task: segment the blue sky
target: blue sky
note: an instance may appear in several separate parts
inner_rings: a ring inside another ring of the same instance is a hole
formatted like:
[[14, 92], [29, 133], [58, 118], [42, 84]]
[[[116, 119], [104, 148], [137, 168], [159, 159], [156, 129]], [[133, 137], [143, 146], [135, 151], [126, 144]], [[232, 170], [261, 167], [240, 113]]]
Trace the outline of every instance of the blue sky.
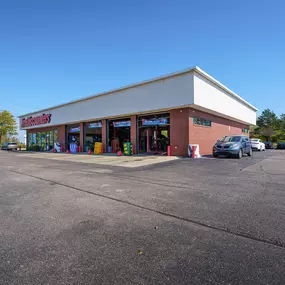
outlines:
[[197, 65], [261, 110], [265, 108], [271, 108], [278, 114], [285, 113], [284, 97], [285, 93], [284, 67], [285, 61], [285, 1], [281, 0], [172, 0], [150, 0], [138, 1], [134, 0], [108, 1], [86, 0], [82, 1], [64, 0], [0, 0], [0, 109], [10, 110], [15, 116], [125, 85], [183, 69]]

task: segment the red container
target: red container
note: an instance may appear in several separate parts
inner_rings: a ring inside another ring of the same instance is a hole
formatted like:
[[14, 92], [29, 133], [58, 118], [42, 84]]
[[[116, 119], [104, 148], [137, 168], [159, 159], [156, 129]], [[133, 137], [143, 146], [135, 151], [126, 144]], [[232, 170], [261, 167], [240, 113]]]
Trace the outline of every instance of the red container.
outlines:
[[195, 158], [196, 146], [192, 146], [192, 158]]

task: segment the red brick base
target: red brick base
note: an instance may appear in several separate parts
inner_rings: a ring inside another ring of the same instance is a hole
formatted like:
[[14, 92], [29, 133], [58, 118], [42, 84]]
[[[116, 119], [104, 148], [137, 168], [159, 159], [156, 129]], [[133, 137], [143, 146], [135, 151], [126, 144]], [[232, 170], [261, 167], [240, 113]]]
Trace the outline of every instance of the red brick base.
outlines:
[[187, 155], [188, 150], [189, 138], [189, 124], [188, 120], [189, 116], [189, 108], [184, 108], [180, 109], [170, 110], [170, 137], [171, 155], [176, 156], [183, 156]]
[[[199, 144], [200, 154], [205, 155], [212, 153], [212, 148], [218, 139], [226, 135], [248, 135], [242, 132], [242, 128], [249, 128], [249, 126], [226, 119], [190, 108], [182, 108], [180, 109], [176, 109], [170, 110], [170, 137], [171, 155], [176, 156], [187, 156], [188, 152], [188, 144]], [[27, 130], [27, 134], [37, 132], [44, 132], [56, 129], [58, 130], [58, 139], [63, 146], [65, 146], [66, 141], [65, 125], [60, 125], [62, 126], [39, 128]], [[137, 138], [136, 121], [137, 115], [132, 115], [131, 118], [132, 123], [131, 134], [131, 140], [133, 144], [134, 153], [136, 150]], [[106, 131], [107, 129], [106, 120], [102, 120], [102, 140], [105, 152], [106, 150], [107, 135]], [[211, 125], [210, 127], [193, 124], [193, 118], [197, 117], [211, 121]], [[80, 143], [83, 144], [83, 131], [80, 137]], [[83, 123], [80, 124], [82, 131]]]
[[[242, 132], [242, 128], [249, 128], [249, 126], [226, 119], [213, 115], [190, 108], [189, 111], [189, 144], [199, 144], [200, 155], [205, 155], [212, 154], [212, 148], [216, 141], [226, 135], [249, 135]], [[194, 124], [193, 119], [195, 117], [199, 117], [211, 121], [211, 127], [203, 126]]]
[[[212, 153], [212, 148], [216, 141], [226, 135], [249, 135], [242, 132], [242, 128], [249, 128], [249, 126], [226, 119], [190, 108], [181, 108], [181, 109], [170, 110], [170, 135], [171, 155], [184, 156], [188, 156], [188, 144], [199, 144], [200, 154], [207, 155]], [[211, 121], [211, 126], [209, 127], [194, 124], [193, 120], [194, 116]]]

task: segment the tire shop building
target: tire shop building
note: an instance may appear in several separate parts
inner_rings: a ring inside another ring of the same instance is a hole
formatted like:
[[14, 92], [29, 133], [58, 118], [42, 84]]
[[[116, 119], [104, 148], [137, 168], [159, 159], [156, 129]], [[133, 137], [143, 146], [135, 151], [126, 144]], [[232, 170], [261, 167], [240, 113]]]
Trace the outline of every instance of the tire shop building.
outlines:
[[190, 69], [145, 81], [49, 108], [23, 115], [19, 117], [21, 129], [27, 131], [27, 149], [35, 151], [52, 151], [56, 143], [61, 145], [62, 152], [71, 148], [71, 143], [78, 145], [77, 150], [84, 152], [94, 148], [94, 142], [102, 142], [104, 152], [116, 152], [123, 147], [123, 142], [131, 142], [133, 147], [133, 153], [142, 153], [163, 154], [167, 152], [168, 144], [172, 155], [187, 155], [189, 144], [199, 144], [200, 154], [211, 154], [214, 143], [220, 138], [226, 135], [248, 134], [250, 125], [256, 125], [256, 108], [216, 80], [198, 67]]

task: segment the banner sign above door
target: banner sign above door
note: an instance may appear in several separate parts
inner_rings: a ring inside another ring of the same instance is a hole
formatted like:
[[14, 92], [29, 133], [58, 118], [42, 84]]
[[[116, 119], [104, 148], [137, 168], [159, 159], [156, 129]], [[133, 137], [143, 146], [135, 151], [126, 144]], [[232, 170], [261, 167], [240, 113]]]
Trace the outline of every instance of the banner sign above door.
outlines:
[[79, 132], [80, 132], [80, 127], [73, 127], [75, 128], [70, 128], [70, 133]]
[[153, 120], [146, 119], [142, 119], [142, 125], [147, 126], [160, 125], [164, 125], [168, 124], [168, 119], [166, 118], [161, 118], [157, 119], [151, 119]]
[[131, 125], [131, 121], [129, 120], [127, 121], [121, 121], [113, 122], [113, 125], [115, 128], [120, 127], [130, 127]]
[[102, 126], [102, 122], [93, 122], [95, 123], [90, 123], [88, 124], [88, 128], [101, 128]]

